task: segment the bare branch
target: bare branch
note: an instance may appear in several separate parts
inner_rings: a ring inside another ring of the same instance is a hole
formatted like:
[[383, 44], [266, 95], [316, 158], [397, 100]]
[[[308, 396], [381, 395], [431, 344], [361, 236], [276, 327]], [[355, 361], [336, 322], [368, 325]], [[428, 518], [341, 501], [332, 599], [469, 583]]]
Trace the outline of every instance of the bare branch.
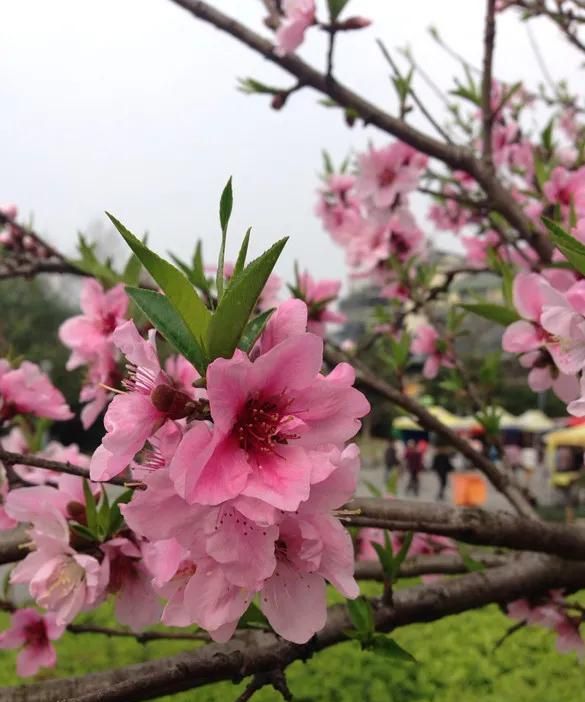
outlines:
[[444, 504], [400, 499], [366, 498], [356, 498], [343, 507], [349, 512], [360, 511], [357, 515], [338, 516], [348, 525], [385, 528], [393, 530], [422, 532], [447, 536], [469, 544], [495, 546], [517, 550], [525, 550], [558, 555], [571, 560], [585, 560], [585, 530], [576, 526], [544, 522], [515, 515], [502, 511], [490, 511], [477, 508], [455, 508]]
[[296, 77], [301, 82], [328, 96], [342, 107], [349, 108], [356, 112], [365, 123], [374, 125], [383, 131], [398, 138], [422, 152], [445, 163], [453, 169], [466, 171], [481, 185], [493, 206], [533, 247], [544, 261], [549, 260], [552, 252], [550, 243], [545, 235], [535, 229], [511, 194], [474, 154], [470, 149], [439, 141], [416, 129], [399, 118], [393, 117], [337, 81], [332, 81], [295, 55], [277, 56], [273, 44], [233, 18], [226, 15], [202, 0], [170, 0], [198, 18], [227, 33]]
[[[90, 475], [88, 470], [79, 466], [74, 465], [68, 462], [61, 462], [30, 455], [10, 452], [0, 448], [0, 460], [6, 464], [11, 465], [16, 465], [20, 464], [38, 468], [56, 471], [84, 478], [90, 479]], [[114, 476], [108, 480], [100, 481], [101, 482], [126, 487], [131, 487], [140, 488], [140, 484], [135, 483], [129, 484], [127, 480], [119, 476]]]
[[[399, 577], [406, 578], [418, 577], [422, 575], [457, 575], [467, 573], [469, 569], [460, 555], [455, 553], [440, 553], [419, 556], [407, 559], [402, 565], [399, 572]], [[384, 581], [384, 576], [380, 563], [376, 561], [357, 561], [355, 568], [355, 577], [359, 580], [365, 580]], [[487, 568], [491, 568], [504, 565], [510, 561], [510, 556], [478, 550], [470, 552], [470, 557]]]
[[494, 115], [491, 107], [493, 58], [495, 39], [495, 18], [496, 0], [486, 0], [486, 11], [484, 35], [484, 49], [482, 83], [482, 104], [481, 108], [482, 116], [482, 157], [486, 168], [493, 172], [494, 168], [492, 153], [492, 131]]
[[[267, 632], [243, 631], [242, 637], [223, 645], [213, 644], [176, 656], [76, 678], [49, 681], [32, 685], [0, 689], [0, 702], [54, 702], [65, 700], [72, 702], [138, 702], [198, 687], [221, 680], [239, 680], [247, 676], [278, 669], [283, 670], [294, 660], [305, 660], [316, 652], [345, 640], [345, 632], [351, 625], [345, 606], [338, 605], [330, 609], [326, 626], [306, 645], [295, 645]], [[376, 628], [380, 631], [387, 631], [413, 623], [428, 622], [493, 603], [504, 604], [519, 598], [541, 595], [554, 588], [579, 588], [585, 586], [585, 564], [537, 555], [526, 555], [507, 565], [396, 592], [393, 607], [384, 607], [375, 603], [374, 612]]]

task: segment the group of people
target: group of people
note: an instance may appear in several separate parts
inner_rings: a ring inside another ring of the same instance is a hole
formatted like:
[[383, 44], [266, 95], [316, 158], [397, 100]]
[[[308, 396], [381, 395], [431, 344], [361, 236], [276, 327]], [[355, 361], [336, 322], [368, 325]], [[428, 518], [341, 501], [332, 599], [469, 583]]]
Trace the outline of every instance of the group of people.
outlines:
[[[406, 489], [406, 494], [419, 495], [420, 489], [420, 475], [425, 469], [425, 460], [429, 447], [429, 443], [423, 440], [417, 442], [413, 439], [409, 439], [405, 444], [401, 456], [397, 444], [394, 440], [390, 440], [385, 452], [385, 485], [395, 471], [399, 474], [405, 469], [408, 478]], [[446, 447], [438, 446], [433, 448], [433, 455], [430, 468], [438, 476], [438, 487], [437, 500], [444, 500], [450, 474], [454, 469], [451, 451]]]

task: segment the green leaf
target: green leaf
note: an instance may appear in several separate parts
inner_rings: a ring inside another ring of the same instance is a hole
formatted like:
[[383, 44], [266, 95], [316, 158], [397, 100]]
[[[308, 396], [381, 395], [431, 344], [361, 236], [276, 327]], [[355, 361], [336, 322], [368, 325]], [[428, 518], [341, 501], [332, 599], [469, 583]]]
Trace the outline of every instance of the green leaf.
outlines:
[[239, 628], [254, 628], [271, 629], [268, 621], [262, 612], [256, 604], [253, 601], [240, 619], [238, 625]]
[[89, 482], [86, 478], [83, 478], [83, 490], [85, 502], [87, 527], [90, 532], [94, 535], [97, 533], [97, 511], [95, 498], [92, 492]]
[[123, 280], [126, 285], [138, 286], [142, 267], [140, 260], [133, 252], [127, 262], [122, 276]]
[[246, 233], [239, 251], [230, 283], [241, 273], [244, 268], [246, 259], [251, 231], [251, 227], [249, 227]]
[[248, 322], [239, 342], [238, 347], [239, 348], [247, 353], [251, 350], [263, 331], [269, 319], [277, 308], [271, 308]]
[[501, 305], [489, 303], [478, 303], [474, 304], [462, 304], [461, 307], [467, 311], [499, 324], [506, 326], [518, 320], [519, 316], [516, 311], [508, 307]]
[[353, 600], [347, 600], [346, 603], [353, 626], [361, 635], [369, 635], [375, 631], [373, 615], [369, 602], [361, 596]]
[[111, 267], [109, 263], [103, 263], [95, 256], [95, 244], [88, 244], [84, 236], [80, 233], [78, 236], [78, 248], [82, 258], [69, 261], [72, 265], [86, 273], [98, 279], [106, 286], [112, 286], [120, 282], [120, 277]]
[[69, 525], [72, 531], [86, 540], [92, 543], [95, 542], [96, 538], [95, 534], [90, 531], [86, 526], [74, 521], [69, 521]]
[[150, 250], [111, 214], [107, 213], [109, 218], [130, 247], [158, 284], [179, 314], [190, 331], [203, 347], [211, 315], [191, 284], [183, 274], [174, 266]]
[[543, 217], [543, 221], [549, 230], [552, 240], [555, 245], [580, 274], [585, 275], [585, 246], [567, 232], [555, 222], [547, 218]]
[[385, 549], [381, 544], [372, 541], [370, 542], [372, 546], [375, 550], [383, 570], [384, 575], [391, 579], [392, 579], [394, 571], [394, 564], [392, 554]]
[[97, 533], [100, 541], [104, 540], [108, 535], [110, 523], [110, 508], [109, 499], [105, 488], [102, 484], [102, 492], [99, 509], [97, 515]]
[[191, 268], [192, 272], [192, 281], [195, 286], [206, 293], [209, 293], [209, 283], [205, 274], [202, 253], [202, 242], [199, 240], [196, 245], [193, 255]]
[[[326, 150], [322, 150], [322, 154], [324, 171], [326, 175], [332, 175], [334, 172], [334, 168], [333, 163], [329, 154]], [[335, 102], [334, 106], [337, 106]]]
[[462, 544], [458, 543], [457, 545], [459, 553], [467, 570], [470, 572], [477, 572], [485, 570], [485, 565], [471, 557], [467, 548]]
[[227, 230], [233, 206], [232, 177], [230, 177], [222, 193], [220, 200], [219, 213], [221, 229], [221, 236], [222, 236], [217, 269], [216, 282], [218, 301], [222, 299], [224, 286], [224, 265]]
[[413, 663], [417, 662], [415, 657], [398, 644], [395, 640], [384, 634], [375, 634], [368, 645], [367, 648], [376, 654]]
[[198, 372], [204, 376], [207, 364], [205, 354], [200, 344], [187, 327], [183, 320], [167, 297], [155, 291], [139, 288], [126, 287], [127, 294], [145, 314], [155, 327], [171, 345], [197, 368]]
[[327, 0], [328, 4], [329, 14], [331, 22], [335, 22], [347, 4], [349, 0]]
[[120, 510], [120, 505], [127, 504], [129, 503], [133, 495], [133, 490], [129, 489], [121, 494], [113, 503], [110, 510], [110, 521], [108, 531], [110, 536], [117, 533], [123, 525], [124, 520]]
[[411, 531], [406, 534], [406, 535], [400, 548], [394, 559], [394, 563], [393, 566], [394, 570], [393, 575], [397, 576], [400, 568], [407, 556], [413, 539], [413, 532]]
[[382, 492], [372, 481], [368, 480], [363, 481], [368, 490], [373, 497], [383, 497]]
[[208, 346], [210, 361], [218, 357], [231, 358], [239, 342], [251, 314], [287, 240], [285, 238], [280, 240], [258, 258], [248, 265], [226, 291], [217, 308], [209, 325]]

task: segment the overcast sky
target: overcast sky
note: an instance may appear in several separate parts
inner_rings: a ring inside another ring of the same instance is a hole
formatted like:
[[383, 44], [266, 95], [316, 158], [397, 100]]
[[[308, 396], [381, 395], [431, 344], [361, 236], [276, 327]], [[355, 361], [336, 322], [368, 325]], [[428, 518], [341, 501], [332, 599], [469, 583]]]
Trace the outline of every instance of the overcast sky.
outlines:
[[[228, 175], [234, 176], [235, 208], [230, 235], [231, 258], [243, 231], [252, 224], [254, 254], [286, 233], [291, 239], [278, 270], [289, 276], [295, 257], [320, 276], [344, 276], [343, 255], [322, 230], [313, 213], [321, 148], [326, 148], [337, 161], [372, 140], [381, 145], [388, 139], [372, 128], [348, 130], [337, 112], [317, 106], [318, 95], [308, 90], [294, 96], [282, 112], [272, 112], [265, 97], [243, 95], [235, 89], [237, 76], [251, 76], [276, 85], [291, 86], [290, 78], [235, 41], [195, 19], [167, 0], [0, 0], [0, 202], [16, 202], [24, 216], [33, 215], [37, 228], [63, 249], [71, 253], [77, 231], [103, 219], [102, 210], [110, 210], [137, 234], [149, 230], [151, 245], [160, 251], [170, 248], [187, 257], [197, 236], [203, 238], [208, 260], [216, 253], [218, 237], [217, 202]], [[449, 44], [476, 64], [480, 62], [483, 0], [351, 0], [350, 11], [376, 19], [372, 28], [339, 38], [337, 77], [392, 111], [395, 106], [387, 69], [373, 41], [381, 36], [391, 49], [409, 44], [426, 70], [447, 88], [457, 65], [428, 38], [427, 27], [435, 24]], [[542, 79], [524, 28], [514, 17], [504, 16], [498, 25], [496, 76], [509, 81], [524, 79], [531, 88]], [[579, 57], [559, 39], [554, 29], [538, 24], [533, 29], [544, 49], [551, 74], [558, 79], [579, 63]], [[258, 0], [225, 0], [212, 3], [268, 35], [261, 22], [263, 11]], [[300, 54], [318, 66], [323, 66], [323, 39], [315, 29]]]

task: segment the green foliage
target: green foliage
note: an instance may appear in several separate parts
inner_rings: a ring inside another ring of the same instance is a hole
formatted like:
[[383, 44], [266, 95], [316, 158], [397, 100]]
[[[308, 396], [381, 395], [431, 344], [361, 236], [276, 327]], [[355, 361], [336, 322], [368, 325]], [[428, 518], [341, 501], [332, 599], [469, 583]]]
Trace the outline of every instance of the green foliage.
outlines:
[[260, 336], [270, 318], [274, 312], [276, 308], [271, 308], [248, 322], [241, 337], [238, 347], [245, 352], [249, 352], [252, 348]]
[[330, 18], [332, 22], [336, 21], [339, 16], [347, 4], [349, 0], [327, 0]]
[[[348, 642], [318, 653], [306, 662], [296, 661], [286, 672], [289, 684], [296, 702], [469, 702], [585, 702], [582, 680], [582, 669], [574, 655], [556, 654], [553, 633], [543, 628], [528, 627], [515, 634], [496, 652], [492, 647], [512, 623], [495, 605], [447, 618], [432, 624], [420, 624], [397, 630], [391, 637], [403, 648], [416, 652], [417, 666], [395, 659], [390, 661], [382, 656], [360, 651], [354, 643]], [[159, 641], [142, 645], [133, 640], [91, 635], [80, 636], [66, 635], [57, 643], [58, 663], [56, 670], [43, 671], [37, 679], [79, 675], [173, 655], [199, 646], [197, 642]], [[237, 698], [247, 685], [247, 680], [236, 685], [226, 682], [163, 698], [163, 702], [223, 702]], [[23, 683], [16, 675], [14, 667], [17, 651], [0, 651], [0, 685]], [[79, 623], [115, 626], [110, 604], [78, 618]], [[260, 702], [279, 702], [280, 696], [269, 687], [255, 693], [254, 699]], [[0, 614], [0, 629], [5, 629], [9, 620], [8, 614]], [[372, 584], [365, 588], [371, 595], [379, 590]]]
[[223, 191], [220, 199], [219, 212], [221, 231], [221, 242], [216, 275], [216, 284], [218, 297], [218, 301], [222, 299], [224, 286], [224, 265], [227, 230], [233, 206], [232, 178], [230, 177]]
[[475, 303], [471, 304], [462, 304], [461, 307], [467, 311], [473, 313], [493, 322], [506, 326], [518, 320], [519, 316], [513, 308], [501, 305], [489, 303]]
[[227, 289], [216, 310], [209, 325], [208, 348], [210, 359], [219, 357], [230, 358], [235, 350], [252, 312], [271, 272], [287, 240], [285, 237], [279, 241], [258, 258], [249, 264]]
[[167, 297], [155, 291], [143, 289], [127, 287], [126, 290], [129, 296], [133, 300], [146, 316], [169, 343], [195, 366], [201, 375], [205, 374], [206, 360], [204, 352], [200, 345], [187, 328], [183, 320], [179, 315]]
[[580, 274], [585, 275], [585, 246], [567, 232], [555, 222], [543, 217], [543, 221], [549, 230], [554, 245], [555, 245]]

